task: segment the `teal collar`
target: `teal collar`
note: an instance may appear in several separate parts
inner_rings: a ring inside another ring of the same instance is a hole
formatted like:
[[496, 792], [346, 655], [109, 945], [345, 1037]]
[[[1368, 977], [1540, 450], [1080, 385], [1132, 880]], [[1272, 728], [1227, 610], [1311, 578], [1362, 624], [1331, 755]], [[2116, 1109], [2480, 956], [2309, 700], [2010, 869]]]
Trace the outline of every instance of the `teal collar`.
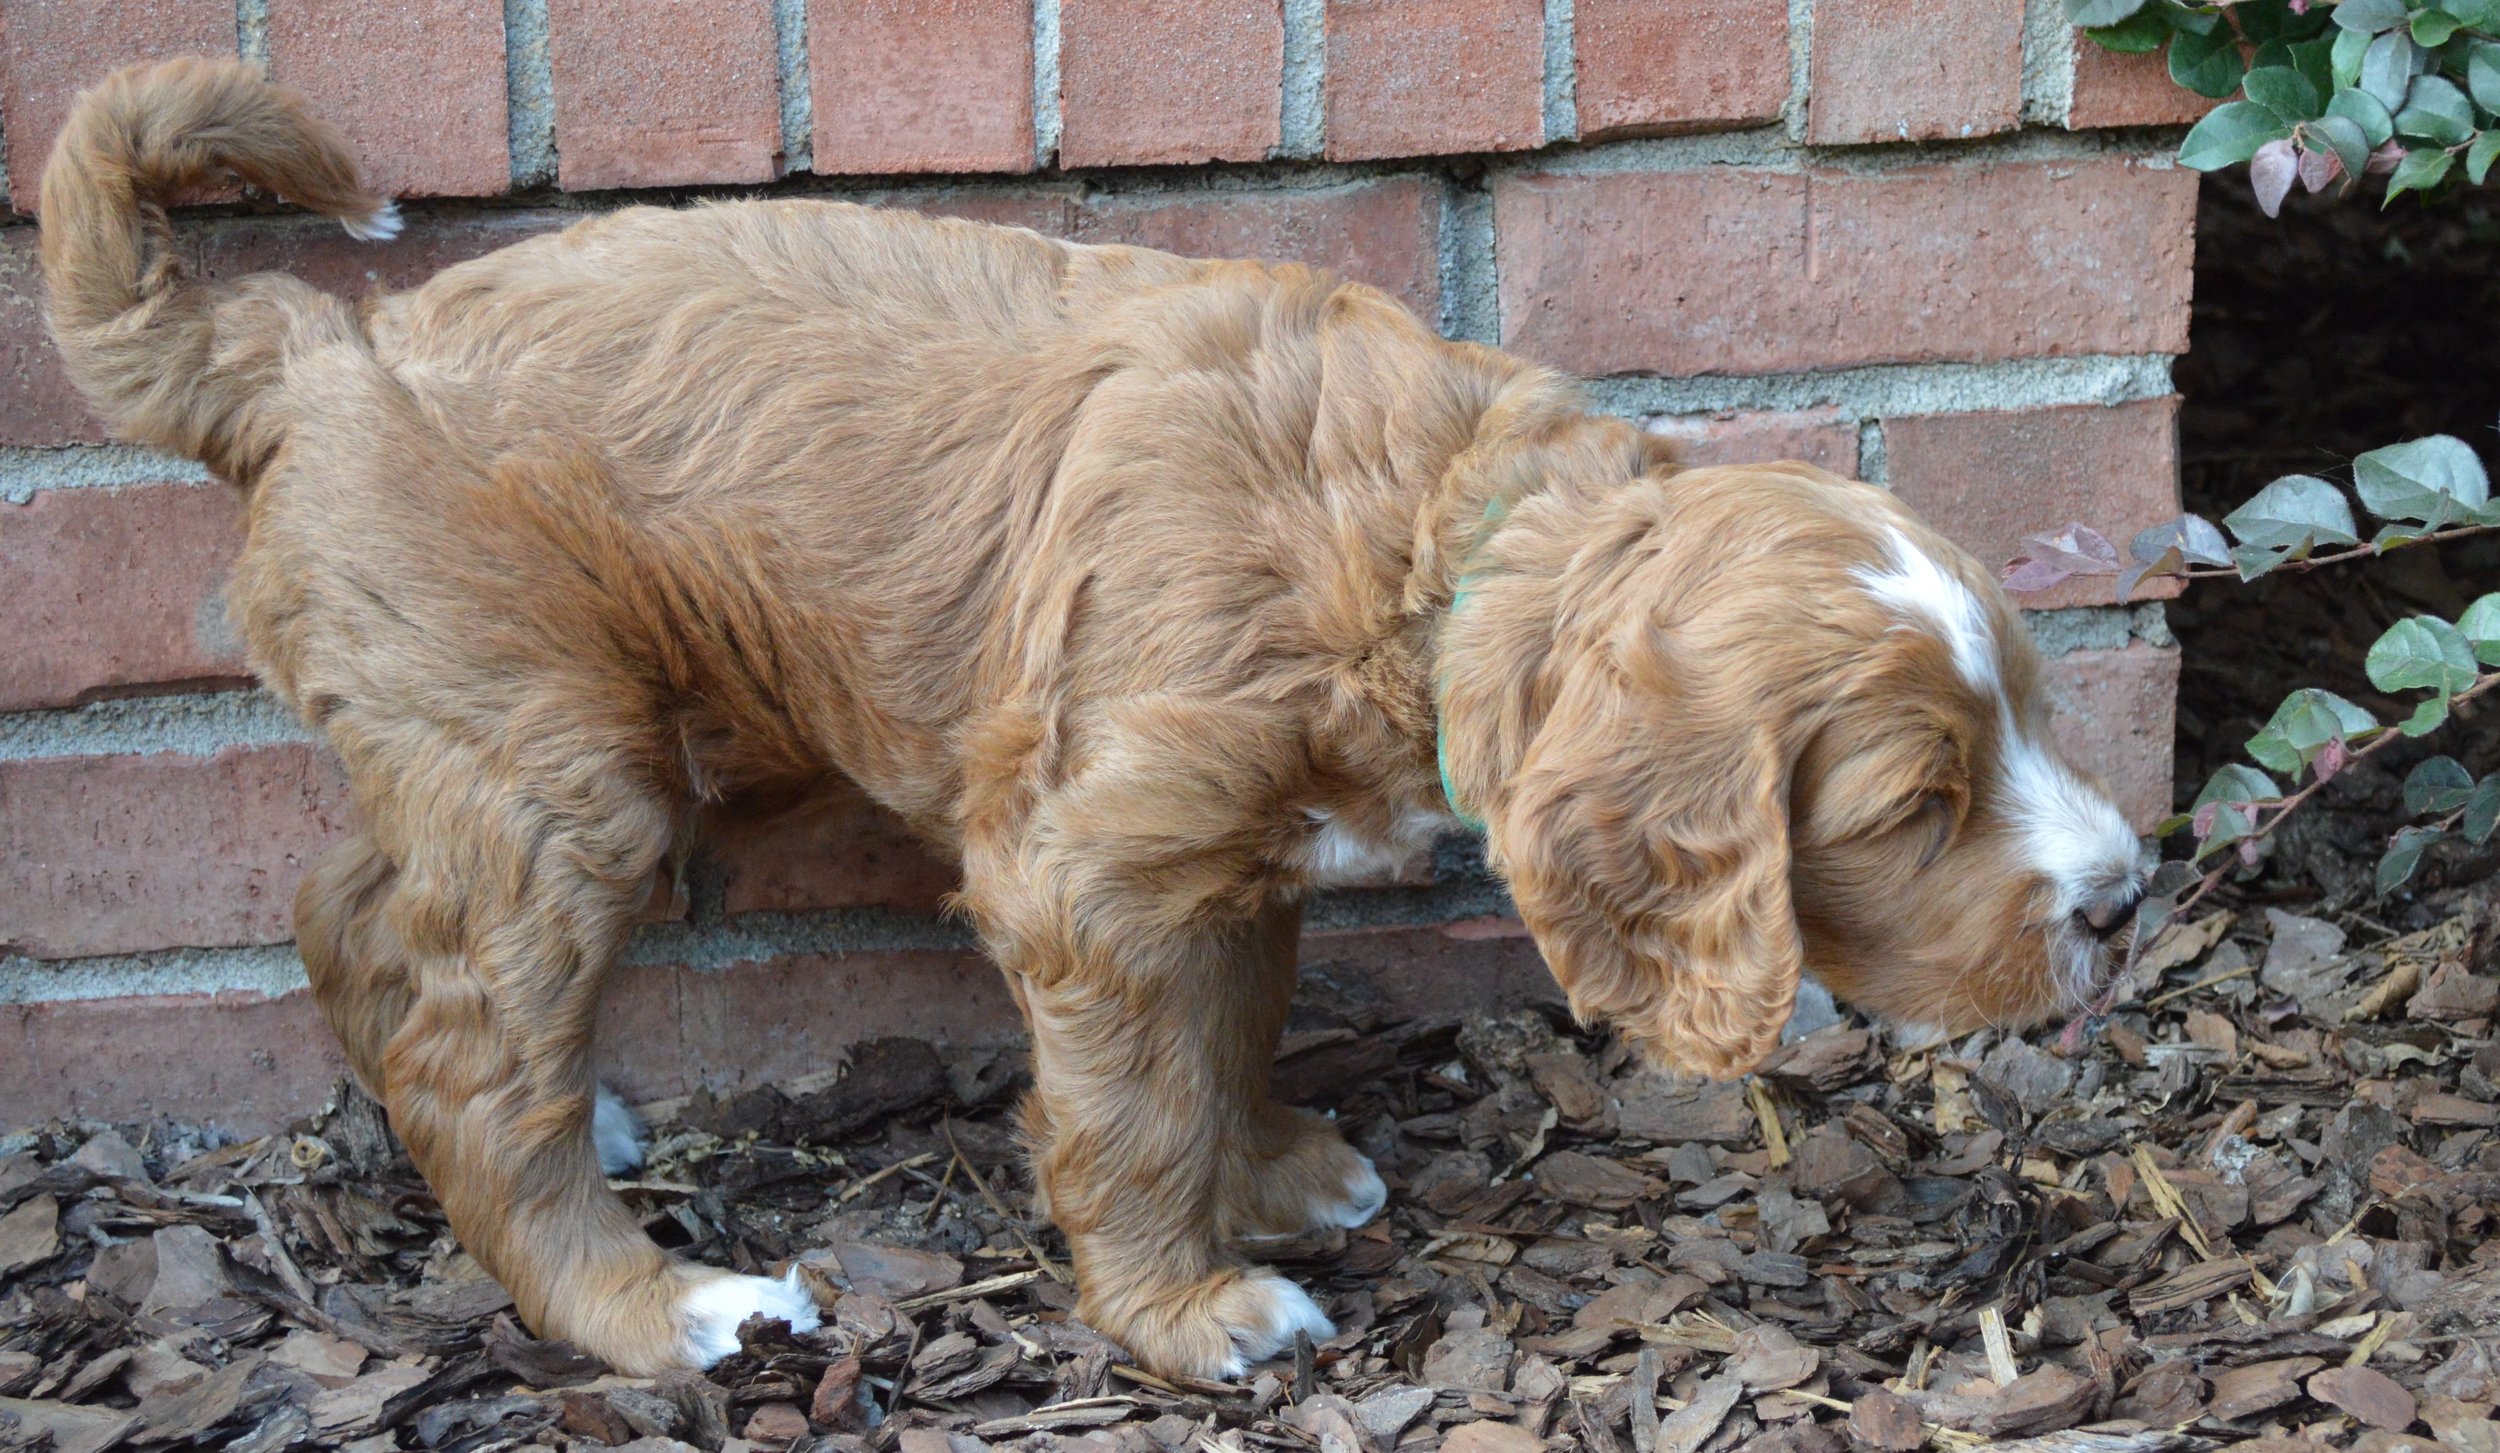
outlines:
[[[1448, 807], [1463, 825], [1480, 835], [1487, 831], [1486, 823], [1462, 805], [1450, 771], [1445, 713], [1442, 709], [1440, 695], [1436, 689], [1435, 710], [1435, 748], [1440, 781]], [[1471, 539], [1466, 560], [1472, 560], [1507, 514], [1506, 503], [1497, 496], [1488, 502]], [[1473, 583], [1484, 572], [1476, 568], [1462, 568], [1445, 615], [1453, 620], [1472, 592]]]

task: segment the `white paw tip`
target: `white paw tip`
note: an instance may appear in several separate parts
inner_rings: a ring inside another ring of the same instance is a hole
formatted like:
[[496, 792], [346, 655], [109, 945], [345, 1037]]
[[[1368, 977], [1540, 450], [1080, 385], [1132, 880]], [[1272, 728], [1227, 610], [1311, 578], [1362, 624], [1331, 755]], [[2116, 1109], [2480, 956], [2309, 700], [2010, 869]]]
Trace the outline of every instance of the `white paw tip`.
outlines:
[[1326, 1341], [1337, 1333], [1332, 1321], [1302, 1287], [1271, 1271], [1259, 1271], [1247, 1277], [1247, 1285], [1257, 1293], [1264, 1312], [1253, 1325], [1229, 1328], [1236, 1355], [1227, 1365], [1226, 1377], [1239, 1377], [1249, 1365], [1272, 1358], [1292, 1346], [1296, 1332], [1307, 1334], [1314, 1342]]
[[350, 235], [360, 241], [383, 242], [391, 240], [398, 236], [403, 226], [403, 219], [395, 201], [386, 199], [364, 217], [344, 217], [339, 219], [341, 225]]
[[738, 1275], [719, 1276], [699, 1282], [686, 1293], [681, 1302], [685, 1342], [692, 1359], [705, 1368], [739, 1351], [738, 1326], [757, 1314], [786, 1321], [795, 1333], [817, 1330], [821, 1322], [814, 1301], [799, 1282], [795, 1266], [782, 1279]]
[[644, 1130], [636, 1116], [612, 1090], [603, 1085], [596, 1092], [592, 1125], [592, 1136], [601, 1173], [612, 1177], [639, 1168], [645, 1161]]
[[1387, 1200], [1387, 1190], [1372, 1161], [1367, 1157], [1357, 1155], [1362, 1167], [1361, 1175], [1348, 1186], [1345, 1198], [1324, 1207], [1323, 1218], [1326, 1223], [1350, 1229], [1364, 1225], [1380, 1212]]

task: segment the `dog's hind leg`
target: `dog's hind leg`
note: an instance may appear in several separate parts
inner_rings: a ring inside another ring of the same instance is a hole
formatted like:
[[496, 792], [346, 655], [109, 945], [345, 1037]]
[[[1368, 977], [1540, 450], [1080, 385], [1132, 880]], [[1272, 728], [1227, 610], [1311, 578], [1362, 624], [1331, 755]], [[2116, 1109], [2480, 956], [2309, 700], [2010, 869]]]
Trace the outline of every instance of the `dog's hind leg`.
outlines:
[[[590, 1049], [601, 983], [672, 831], [671, 815], [657, 793], [637, 778], [632, 751], [543, 718], [504, 741], [477, 741], [478, 730], [334, 721], [331, 732], [348, 758], [377, 843], [397, 865], [374, 932], [388, 934], [407, 962], [396, 1024], [379, 1054], [376, 1089], [464, 1247], [510, 1291], [524, 1320], [542, 1335], [569, 1339], [630, 1375], [707, 1364], [737, 1349], [736, 1326], [757, 1312], [812, 1328], [816, 1310], [795, 1282], [730, 1274], [670, 1259], [650, 1240], [601, 1176]], [[354, 1027], [383, 1018], [357, 1005], [352, 989], [329, 1012]], [[349, 866], [333, 880], [348, 887], [376, 871]]]

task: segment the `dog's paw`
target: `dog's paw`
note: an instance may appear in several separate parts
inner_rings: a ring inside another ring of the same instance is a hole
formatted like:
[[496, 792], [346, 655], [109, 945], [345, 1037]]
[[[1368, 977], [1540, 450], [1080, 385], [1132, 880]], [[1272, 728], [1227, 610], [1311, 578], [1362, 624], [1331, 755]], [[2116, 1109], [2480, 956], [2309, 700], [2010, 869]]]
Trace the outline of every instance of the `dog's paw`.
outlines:
[[1231, 1355], [1220, 1362], [1215, 1375], [1232, 1380], [1241, 1377], [1250, 1366], [1290, 1350], [1297, 1333], [1307, 1334], [1315, 1343], [1335, 1336], [1334, 1324], [1303, 1288], [1276, 1272], [1262, 1268], [1246, 1272], [1214, 1298], [1214, 1313], [1230, 1344]]
[[1266, 1154], [1247, 1158], [1227, 1180], [1221, 1205], [1228, 1234], [1256, 1238], [1290, 1237], [1329, 1227], [1355, 1228], [1368, 1222], [1386, 1204], [1386, 1188], [1371, 1160], [1352, 1149], [1332, 1121], [1296, 1110], [1280, 1123], [1282, 1145]]
[[635, 1114], [611, 1089], [602, 1084], [596, 1092], [592, 1125], [593, 1140], [601, 1173], [610, 1177], [619, 1176], [643, 1166], [646, 1153], [645, 1131]]
[[724, 1274], [698, 1281], [682, 1295], [678, 1309], [681, 1326], [681, 1344], [691, 1365], [705, 1368], [741, 1350], [737, 1330], [750, 1316], [761, 1315], [786, 1321], [794, 1332], [814, 1331], [821, 1323], [818, 1310], [793, 1267], [783, 1279]]
[[1313, 1225], [1352, 1229], [1362, 1226], [1379, 1214], [1387, 1200], [1387, 1189], [1371, 1159], [1356, 1152], [1354, 1159], [1359, 1165], [1359, 1172], [1348, 1179], [1341, 1195], [1320, 1198], [1314, 1205], [1312, 1215]]

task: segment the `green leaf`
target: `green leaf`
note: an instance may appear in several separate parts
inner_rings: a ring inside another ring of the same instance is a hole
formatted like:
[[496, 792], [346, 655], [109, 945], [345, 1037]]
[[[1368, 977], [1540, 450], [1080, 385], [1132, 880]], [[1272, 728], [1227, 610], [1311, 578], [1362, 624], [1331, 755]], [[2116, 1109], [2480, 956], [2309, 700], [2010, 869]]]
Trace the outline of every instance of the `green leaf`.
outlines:
[[2375, 33], [2405, 24], [2410, 16], [2405, 0], [2342, 0], [2333, 8], [2333, 19], [2336, 25], [2348, 31]]
[[2410, 34], [2418, 45], [2435, 48], [2443, 45], [2462, 27], [2462, 22], [2452, 15], [2435, 8], [2421, 11], [2411, 15]]
[[2359, 125], [2347, 116], [2328, 115], [2311, 124], [2308, 129], [2309, 135], [2335, 154], [2347, 178], [2359, 178], [2364, 172], [2370, 147]]
[[2405, 779], [2402, 790], [2406, 811], [2411, 814], [2444, 813], [2458, 809], [2468, 800], [2476, 785], [2473, 775], [2455, 759], [2442, 755], [2428, 758], [2416, 766]]
[[2172, 33], [2172, 27], [2157, 9], [2146, 9], [2116, 25], [2086, 29], [2085, 33], [2088, 38], [2109, 51], [2127, 54], [2148, 53], [2159, 49]]
[[2396, 729], [2405, 736], [2418, 738], [2427, 735], [2444, 724], [2450, 716], [2451, 700], [2447, 693], [2441, 691], [2422, 701], [2406, 719], [2396, 724]]
[[2180, 33], [2206, 37], [2213, 36], [2224, 27], [2221, 11], [2187, 3], [2183, 0], [2161, 0], [2159, 8], [2171, 27]]
[[2500, 157], [2500, 129], [2492, 129], [2479, 132], [2467, 153], [2466, 163], [2468, 180], [2475, 185], [2482, 185], [2496, 157]]
[[2365, 669], [2373, 685], [2385, 692], [2427, 689], [2449, 696], [2472, 685], [2477, 675], [2475, 652], [2458, 627], [2436, 617], [2424, 615], [2401, 620], [2387, 630], [2371, 648], [2365, 659]]
[[2425, 851], [2446, 835], [2439, 830], [2417, 827], [2407, 827], [2399, 830], [2377, 868], [2375, 880], [2377, 895], [2383, 897], [2401, 886], [2413, 876]]
[[2478, 661], [2486, 665], [2500, 665], [2500, 593], [2485, 594], [2471, 604], [2457, 622], [2458, 631], [2466, 638]]
[[2287, 697], [2264, 727], [2246, 744], [2250, 756], [2265, 766], [2288, 776], [2296, 776], [2328, 742], [2340, 739], [2349, 742], [2361, 734], [2378, 730], [2378, 722], [2367, 710], [2336, 694], [2315, 688], [2303, 688]]
[[2289, 66], [2264, 66], [2247, 71], [2244, 83], [2247, 97], [2273, 111], [2285, 122], [2305, 121], [2321, 116], [2323, 103], [2316, 87], [2305, 77]]
[[2394, 133], [2393, 115], [2385, 105], [2366, 91], [2348, 87], [2336, 91], [2326, 107], [2326, 116], [2347, 118], [2357, 124], [2369, 149], [2374, 149], [2391, 139]]
[[2487, 474], [2471, 447], [2451, 436], [2435, 435], [2370, 451], [2355, 458], [2355, 483], [2364, 506], [2383, 518], [2434, 526], [2459, 519], [2480, 509], [2489, 499]]
[[2340, 29], [2335, 34], [2331, 56], [2334, 85], [2339, 89], [2357, 86], [2365, 56], [2372, 39], [2367, 31]]
[[2236, 34], [2227, 27], [2218, 27], [2214, 35], [2202, 36], [2182, 31], [2173, 38], [2168, 51], [2168, 72], [2176, 83], [2200, 95], [2215, 99], [2229, 98], [2239, 88], [2245, 69]]
[[2417, 53], [2406, 33], [2396, 30], [2377, 36], [2364, 54], [2358, 83], [2360, 88], [2382, 102], [2393, 112], [2403, 106], [2416, 70], [2415, 61]]
[[2455, 83], [2436, 75], [2423, 75], [2412, 79], [2405, 106], [2394, 118], [2399, 135], [2417, 137], [2444, 147], [2460, 146], [2469, 140], [2475, 131], [2473, 103]]
[[2331, 95], [2335, 87], [2332, 57], [2333, 39], [2321, 38], [2314, 40], [2295, 42], [2287, 47], [2293, 67], [2311, 83], [2321, 97]]
[[2500, 0], [2443, 0], [2441, 8], [2460, 19], [2468, 27], [2488, 34], [2500, 32]]
[[2231, 763], [2218, 770], [2191, 804], [2192, 809], [2216, 802], [2247, 804], [2269, 803], [2280, 800], [2283, 790], [2274, 780], [2263, 772], [2243, 764]]
[[2469, 842], [2479, 847], [2492, 836], [2496, 825], [2500, 827], [2500, 772], [2485, 777], [2466, 804], [2461, 825]]
[[2180, 147], [2180, 164], [2201, 171], [2213, 171], [2248, 161], [2266, 143], [2289, 136], [2289, 129], [2270, 109], [2250, 101], [2231, 101], [2215, 109], [2194, 125]]
[[2487, 113], [2500, 115], [2500, 44], [2477, 44], [2470, 54], [2467, 67], [2468, 84], [2473, 100]]
[[2221, 521], [2244, 546], [2267, 551], [2283, 551], [2288, 558], [2303, 558], [2317, 545], [2351, 545], [2359, 542], [2354, 513], [2344, 493], [2326, 479], [2294, 474], [2273, 481]]
[[2383, 207], [2407, 191], [2429, 191], [2443, 181], [2454, 165], [2454, 157], [2443, 150], [2418, 150], [2407, 153], [2399, 164], [2390, 180]]
[[2070, 22], [2083, 27], [2105, 27], [2118, 24], [2144, 8], [2148, 0], [2066, 0], [2066, 13]]

